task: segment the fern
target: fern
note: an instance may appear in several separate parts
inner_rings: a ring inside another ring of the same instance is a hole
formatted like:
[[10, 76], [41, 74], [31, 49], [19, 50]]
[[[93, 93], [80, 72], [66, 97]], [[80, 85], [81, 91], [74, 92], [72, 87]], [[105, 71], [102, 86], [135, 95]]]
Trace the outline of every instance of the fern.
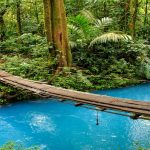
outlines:
[[93, 15], [91, 11], [87, 10], [86, 11], [85, 9], [81, 11], [81, 15], [85, 17], [87, 19], [92, 23], [93, 23], [95, 27], [101, 27], [106, 26], [112, 23], [113, 20], [111, 19], [113, 18], [105, 17], [101, 19], [96, 19], [94, 15]]
[[70, 40], [69, 43], [70, 48], [74, 48], [77, 47], [77, 42], [73, 41]]
[[78, 41], [83, 41], [81, 40], [85, 39], [85, 37], [84, 33], [82, 29], [78, 29], [80, 28], [75, 26], [76, 25], [68, 24], [69, 34], [69, 44], [71, 48], [73, 48], [77, 47], [78, 43]]
[[95, 22], [95, 27], [100, 28], [104, 26], [107, 26], [112, 23], [112, 18], [106, 17], [102, 18], [100, 21], [100, 19], [96, 19]]
[[132, 39], [133, 38], [129, 35], [117, 32], [108, 32], [110, 33], [106, 33], [102, 35], [97, 37], [91, 42], [89, 47], [91, 47], [96, 44], [100, 43], [115, 42], [124, 41], [128, 42], [126, 41], [131, 41]]
[[95, 21], [95, 17], [92, 13], [91, 11], [87, 10], [85, 10], [85, 9], [81, 11], [81, 15], [82, 15], [86, 18], [91, 22], [94, 22]]
[[72, 24], [68, 24], [69, 33], [72, 35], [78, 36], [81, 35], [79, 36], [84, 37], [84, 35], [83, 31], [74, 25]]

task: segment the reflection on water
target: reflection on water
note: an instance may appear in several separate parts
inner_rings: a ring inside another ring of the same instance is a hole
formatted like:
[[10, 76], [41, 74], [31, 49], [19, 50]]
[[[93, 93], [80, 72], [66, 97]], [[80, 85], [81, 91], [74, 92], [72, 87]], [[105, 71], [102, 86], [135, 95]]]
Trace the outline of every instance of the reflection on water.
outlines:
[[131, 123], [129, 127], [130, 127], [129, 130], [130, 135], [129, 136], [131, 137], [132, 141], [138, 141], [136, 142], [140, 141], [144, 141], [144, 139], [149, 139], [150, 137], [149, 138], [150, 134], [150, 128], [149, 124], [150, 126], [150, 121], [146, 120], [135, 120], [133, 125], [133, 123]]
[[[51, 100], [42, 100], [18, 103], [8, 106], [0, 108], [0, 146], [10, 140], [20, 141], [27, 146], [35, 145], [39, 145], [43, 150], [104, 150], [136, 150], [133, 146], [133, 142], [140, 142], [144, 147], [149, 147], [150, 141], [150, 121], [142, 120], [132, 120], [126, 117], [109, 114], [102, 112], [99, 113], [99, 126], [96, 126], [96, 113], [95, 111], [66, 104]], [[149, 101], [150, 101], [150, 84], [143, 84], [143, 85], [132, 87], [120, 89], [109, 90], [99, 91], [95, 91], [95, 93], [119, 97]]]
[[36, 132], [51, 132], [55, 131], [55, 126], [52, 122], [51, 118], [49, 116], [42, 114], [34, 113], [32, 113], [27, 117], [31, 118], [29, 120], [29, 124], [33, 131]]

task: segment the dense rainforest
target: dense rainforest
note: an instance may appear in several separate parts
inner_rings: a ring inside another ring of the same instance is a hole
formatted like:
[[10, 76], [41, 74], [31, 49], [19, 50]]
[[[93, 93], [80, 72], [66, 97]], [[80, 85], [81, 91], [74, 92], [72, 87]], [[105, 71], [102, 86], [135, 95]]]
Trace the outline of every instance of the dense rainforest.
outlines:
[[[22, 77], [49, 83], [49, 84], [62, 87], [85, 91], [95, 89], [115, 88], [143, 82], [150, 80], [150, 4], [148, 0], [64, 0], [0, 0], [0, 69]], [[7, 99], [18, 99], [26, 98], [31, 95], [6, 86], [0, 83], [0, 99], [1, 103], [6, 103]]]

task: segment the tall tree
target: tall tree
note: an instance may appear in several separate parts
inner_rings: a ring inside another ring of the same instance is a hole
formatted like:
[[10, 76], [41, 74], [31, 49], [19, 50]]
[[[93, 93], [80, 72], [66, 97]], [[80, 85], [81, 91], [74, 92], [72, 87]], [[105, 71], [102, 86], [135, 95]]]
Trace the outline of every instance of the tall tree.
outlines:
[[126, 0], [125, 2], [124, 11], [124, 30], [126, 33], [128, 29], [128, 25], [130, 16], [130, 0]]
[[72, 60], [71, 55], [71, 51], [69, 47], [68, 37], [67, 30], [67, 22], [65, 9], [64, 5], [64, 1], [62, 0], [43, 0], [44, 4], [45, 25], [45, 27], [47, 38], [48, 43], [50, 47], [52, 47], [55, 52], [58, 50], [59, 52], [59, 67], [64, 67], [71, 66], [71, 62]]
[[148, 20], [148, 0], [146, 0], [145, 4], [145, 8], [144, 21], [144, 26], [147, 24]]
[[2, 5], [0, 9], [0, 41], [3, 41], [5, 38], [6, 26], [5, 28], [4, 16], [6, 13], [9, 6], [8, 1], [7, 0], [3, 3], [1, 3]]
[[0, 10], [0, 32], [1, 30], [0, 35], [0, 41], [3, 41], [5, 37], [5, 25], [3, 17], [6, 12], [6, 8], [4, 8]]
[[16, 11], [17, 25], [18, 35], [21, 35], [22, 34], [22, 30], [21, 17], [21, 5], [20, 7], [21, 3], [20, 5], [21, 1], [22, 0], [17, 0], [16, 3]]
[[136, 28], [137, 14], [138, 12], [139, 0], [130, 0], [130, 13], [131, 17], [130, 28], [131, 34], [134, 39], [136, 36]]
[[51, 4], [50, 0], [43, 0], [44, 8], [44, 15], [45, 29], [45, 33], [47, 37], [47, 41], [49, 46], [52, 46], [53, 41], [52, 36], [52, 21], [51, 8]]
[[37, 5], [37, 1], [35, 1], [34, 4], [34, 10], [37, 23], [39, 26], [39, 17]]

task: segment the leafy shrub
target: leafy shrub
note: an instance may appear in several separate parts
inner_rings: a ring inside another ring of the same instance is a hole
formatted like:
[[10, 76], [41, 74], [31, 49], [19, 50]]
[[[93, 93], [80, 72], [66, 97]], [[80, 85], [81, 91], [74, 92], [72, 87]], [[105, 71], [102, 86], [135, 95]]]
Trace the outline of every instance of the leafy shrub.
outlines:
[[48, 48], [46, 42], [46, 38], [36, 35], [34, 35], [30, 33], [25, 33], [27, 34], [24, 34], [19, 37], [12, 37], [9, 39], [5, 41], [1, 42], [0, 49], [0, 53], [7, 54], [12, 54], [16, 55], [16, 53], [17, 53], [29, 56], [35, 57], [39, 57], [48, 56]]
[[85, 91], [93, 88], [93, 85], [92, 84], [85, 75], [83, 75], [82, 71], [78, 70], [78, 71], [73, 72], [75, 73], [71, 72], [65, 76], [64, 73], [56, 77], [52, 83], [53, 85], [66, 88], [72, 89], [76, 89], [81, 91]]
[[142, 62], [141, 61], [139, 72], [138, 70], [138, 74], [142, 77], [146, 79], [150, 79], [150, 59], [148, 59], [146, 60]]
[[9, 142], [7, 143], [0, 148], [0, 150], [39, 150], [41, 149], [37, 147], [25, 148], [22, 144], [11, 142]]
[[48, 61], [47, 59], [41, 57], [41, 58], [30, 59], [28, 58], [23, 58], [19, 56], [15, 56], [11, 57], [4, 56], [3, 58], [6, 62], [0, 67], [3, 69], [4, 69], [9, 72], [15, 75], [21, 76], [23, 77], [32, 79], [37, 80], [47, 80], [49, 76], [47, 75], [49, 74]]
[[31, 98], [37, 98], [37, 96], [33, 95], [32, 94], [20, 89], [15, 89], [9, 86], [4, 85], [0, 83], [0, 105], [2, 105], [13, 102], [20, 101]]

